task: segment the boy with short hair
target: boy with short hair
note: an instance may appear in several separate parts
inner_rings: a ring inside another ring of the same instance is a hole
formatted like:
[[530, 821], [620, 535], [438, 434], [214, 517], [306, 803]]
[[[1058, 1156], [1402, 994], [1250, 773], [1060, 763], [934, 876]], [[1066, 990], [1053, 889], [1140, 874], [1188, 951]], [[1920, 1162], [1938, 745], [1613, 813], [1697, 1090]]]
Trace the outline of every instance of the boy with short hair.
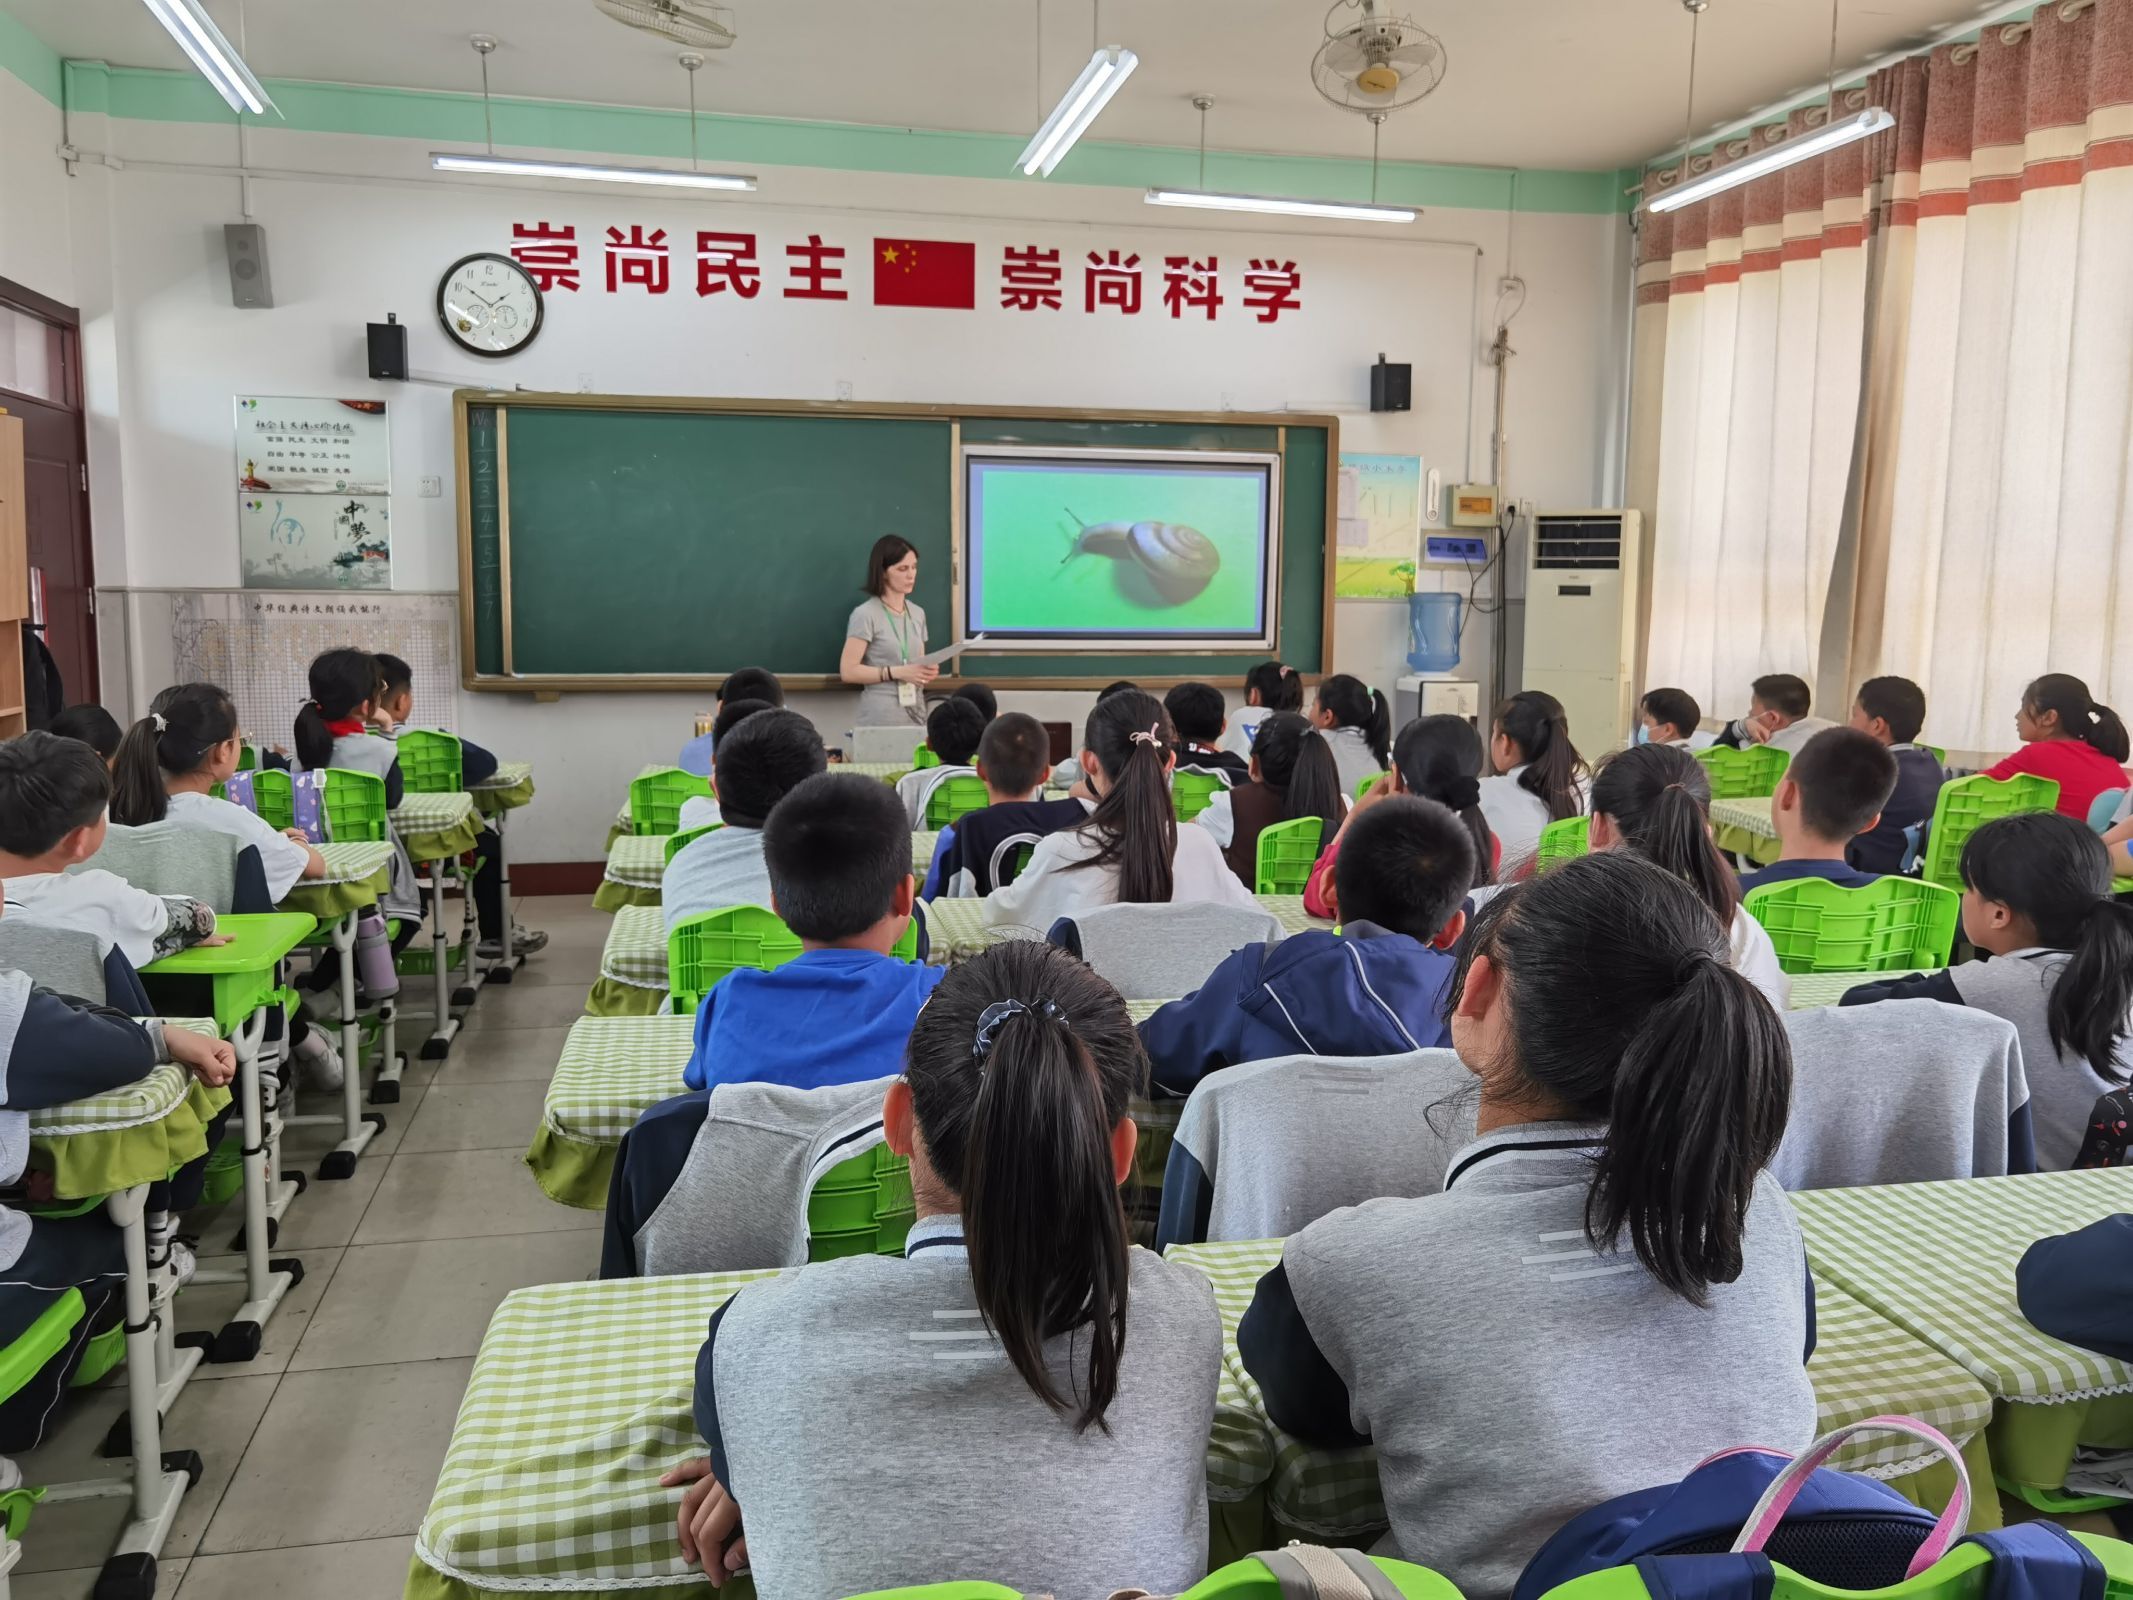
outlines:
[[[677, 831], [686, 832], [720, 823], [722, 817], [716, 793], [708, 796], [690, 796], [682, 802], [678, 815]], [[714, 722], [711, 738], [722, 739], [739, 722], [759, 711], [778, 709], [770, 701], [756, 699], [728, 699], [721, 702]]]
[[1896, 760], [1874, 737], [1851, 728], [1830, 728], [1814, 736], [1791, 761], [1772, 799], [1772, 815], [1782, 849], [1779, 862], [1742, 878], [1742, 893], [1767, 885], [1817, 876], [1845, 888], [1863, 887], [1880, 875], [1861, 871], [1848, 863], [1845, 854], [1854, 837], [1874, 827], [1897, 782]]
[[894, 1077], [900, 1072], [909, 1029], [947, 969], [898, 960], [892, 952], [914, 913], [910, 833], [901, 805], [885, 785], [868, 777], [827, 772], [804, 781], [780, 802], [761, 833], [771, 906], [802, 941], [803, 955], [771, 971], [739, 970], [726, 975], [702, 1000], [684, 1080], [691, 1091], [648, 1109], [622, 1145], [611, 1180], [602, 1276], [634, 1275], [637, 1236], [679, 1176], [708, 1114], [710, 1092], [721, 1084], [763, 1083], [812, 1090]]
[[1012, 877], [1011, 861], [1000, 861], [1001, 873], [994, 873], [995, 857], [1008, 841], [1034, 841], [1054, 831], [1081, 826], [1091, 808], [1077, 799], [1046, 800], [1043, 795], [1050, 741], [1041, 723], [1028, 714], [1011, 712], [994, 720], [986, 728], [976, 755], [976, 773], [986, 784], [990, 805], [941, 830], [920, 897], [929, 900], [942, 896], [981, 897]]
[[1837, 725], [1827, 719], [1811, 717], [1811, 691], [1803, 680], [1792, 674], [1771, 674], [1756, 678], [1751, 685], [1751, 705], [1749, 715], [1729, 723], [1714, 742], [1737, 749], [1763, 743], [1794, 756], [1816, 735]]
[[1702, 713], [1699, 703], [1683, 689], [1663, 687], [1648, 691], [1639, 702], [1637, 743], [1689, 746], [1700, 725]]
[[1859, 871], [1876, 874], [1898, 873], [1930, 822], [1945, 775], [1939, 759], [1916, 744], [1926, 711], [1925, 693], [1917, 684], [1898, 676], [1873, 677], [1861, 685], [1848, 726], [1867, 734], [1889, 749], [1897, 765], [1897, 782], [1876, 826], [1852, 839], [1845, 858]]
[[979, 706], [973, 700], [951, 696], [934, 704], [927, 718], [927, 746], [938, 758], [938, 765], [912, 771], [899, 780], [895, 791], [905, 806], [910, 826], [915, 830], [925, 828], [927, 803], [936, 789], [950, 778], [976, 776], [972, 762], [988, 724]]
[[1298, 933], [1272, 946], [1250, 945], [1226, 958], [1197, 993], [1162, 1007], [1139, 1028], [1158, 1091], [1183, 1098], [1209, 1073], [1240, 1063], [1301, 1053], [1319, 1056], [1377, 1056], [1448, 1046], [1443, 1003], [1456, 965], [1450, 950], [1465, 928], [1464, 900], [1473, 881], [1473, 838], [1460, 818], [1437, 802], [1401, 794], [1357, 811], [1345, 831], [1332, 887], [1341, 930]]
[[827, 770], [826, 752], [819, 735], [807, 718], [787, 709], [772, 709], [745, 718], [732, 728], [713, 758], [724, 826], [685, 846], [666, 866], [661, 893], [668, 932], [685, 917], [745, 904], [768, 905], [771, 889], [763, 851], [763, 828], [774, 807], [805, 780]]
[[997, 697], [992, 688], [983, 682], [969, 682], [961, 685], [953, 691], [952, 698], [967, 700], [978, 707], [988, 725], [999, 716]]
[[48, 730], [58, 736], [73, 739], [89, 745], [110, 765], [123, 737], [123, 730], [109, 711], [96, 703], [83, 703], [63, 709], [50, 722]]
[[1221, 690], [1201, 682], [1185, 682], [1174, 686], [1164, 697], [1164, 705], [1182, 748], [1177, 756], [1176, 770], [1219, 777], [1226, 788], [1249, 779], [1249, 760], [1220, 747], [1226, 728], [1226, 704]]
[[[774, 707], [784, 706], [784, 694], [780, 680], [765, 668], [746, 667], [730, 675], [717, 691], [715, 712], [720, 711], [729, 703], [740, 700], [761, 700]], [[700, 777], [711, 777], [715, 746], [718, 734], [715, 726], [711, 733], [694, 737], [682, 747], [675, 764], [682, 769]]]

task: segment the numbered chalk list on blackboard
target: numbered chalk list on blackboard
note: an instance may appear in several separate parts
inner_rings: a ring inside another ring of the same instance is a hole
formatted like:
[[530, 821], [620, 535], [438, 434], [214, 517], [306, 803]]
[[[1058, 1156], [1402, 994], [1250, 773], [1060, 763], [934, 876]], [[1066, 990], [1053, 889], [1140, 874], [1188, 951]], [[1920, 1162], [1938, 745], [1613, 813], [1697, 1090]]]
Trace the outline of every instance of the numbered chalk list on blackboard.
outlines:
[[384, 401], [241, 395], [234, 398], [240, 566], [245, 587], [258, 589], [378, 591], [392, 588], [389, 426]]
[[502, 504], [497, 442], [497, 407], [471, 405], [467, 410], [467, 483], [470, 547], [475, 604], [474, 651], [478, 671], [492, 674], [504, 671], [502, 644]]

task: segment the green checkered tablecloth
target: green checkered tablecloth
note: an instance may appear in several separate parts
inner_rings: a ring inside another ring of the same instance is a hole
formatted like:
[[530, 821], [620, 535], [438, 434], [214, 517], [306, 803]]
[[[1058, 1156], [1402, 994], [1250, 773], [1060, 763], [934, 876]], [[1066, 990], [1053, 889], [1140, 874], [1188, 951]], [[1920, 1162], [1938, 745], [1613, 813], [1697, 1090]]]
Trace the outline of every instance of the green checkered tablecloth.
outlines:
[[912, 855], [914, 872], [922, 878], [930, 866], [939, 838], [939, 831], [915, 831], [912, 835]]
[[631, 906], [659, 906], [668, 845], [673, 835], [633, 835], [624, 833], [611, 841], [602, 882], [594, 900], [595, 909], [612, 912]]
[[1874, 972], [1798, 974], [1790, 976], [1790, 1010], [1804, 1010], [1836, 1005], [1853, 988], [1864, 984], [1895, 981], [1920, 975], [1915, 969], [1902, 969], [1894, 971]]
[[389, 842], [349, 841], [324, 843], [315, 847], [326, 861], [327, 871], [323, 878], [299, 880], [277, 909], [310, 914], [322, 924], [333, 923], [349, 911], [373, 904], [387, 890], [393, 849]]
[[[980, 898], [941, 898], [925, 904], [932, 958], [936, 963], [968, 957], [990, 945], [1011, 938], [1041, 938], [1046, 930], [1029, 928], [987, 927], [984, 918], [985, 901]], [[1255, 895], [1257, 903], [1276, 917], [1287, 934], [1295, 934], [1314, 928], [1330, 930], [1335, 924], [1308, 916], [1301, 896]]]
[[588, 997], [587, 1012], [594, 1017], [650, 1016], [664, 1010], [667, 1004], [667, 941], [662, 906], [624, 906], [615, 913], [602, 955], [600, 974]]
[[495, 773], [482, 783], [466, 786], [484, 817], [525, 806], [534, 796], [533, 769], [531, 763], [517, 761], [500, 761]]
[[1771, 815], [1772, 799], [1766, 796], [1718, 800], [1712, 802], [1709, 813], [1715, 838], [1719, 846], [1759, 865], [1766, 865], [1778, 859], [1780, 847]]
[[[177, 1167], [207, 1152], [205, 1126], [231, 1098], [230, 1088], [210, 1088], [199, 1083], [186, 1068], [166, 1063], [134, 1083], [83, 1100], [30, 1112], [31, 1166], [53, 1172], [55, 1198], [67, 1201], [84, 1200], [168, 1177]], [[205, 1018], [168, 1018], [163, 1026], [216, 1037], [215, 1022]]]
[[[1212, 1283], [1224, 1325], [1225, 1380], [1218, 1403], [1218, 1434], [1225, 1420], [1220, 1409], [1240, 1397], [1272, 1457], [1266, 1480], [1268, 1508], [1280, 1529], [1348, 1540], [1386, 1525], [1374, 1448], [1325, 1449], [1306, 1445], [1267, 1421], [1262, 1391], [1243, 1366], [1235, 1335], [1259, 1279], [1279, 1261], [1283, 1240], [1174, 1246], [1167, 1257], [1204, 1273]], [[1930, 1421], [1960, 1446], [1968, 1446], [1982, 1431], [1991, 1413], [1990, 1396], [1960, 1368], [1829, 1283], [1816, 1282], [1818, 1347], [1808, 1369], [1817, 1397], [1819, 1428], [1824, 1431], [1888, 1411]], [[1934, 1471], [1944, 1498], [1954, 1482], [1935, 1454], [1910, 1441], [1874, 1433], [1840, 1449], [1832, 1465], [1892, 1480]], [[1241, 1431], [1244, 1417], [1228, 1419]]]
[[562, 1203], [587, 1209], [602, 1209], [616, 1147], [645, 1109], [683, 1090], [682, 1073], [692, 1048], [694, 1016], [585, 1017], [572, 1026], [545, 1094], [541, 1121], [524, 1160], [546, 1194]]
[[482, 824], [471, 793], [461, 792], [405, 793], [401, 804], [388, 814], [391, 825], [415, 862], [450, 859], [473, 847]]

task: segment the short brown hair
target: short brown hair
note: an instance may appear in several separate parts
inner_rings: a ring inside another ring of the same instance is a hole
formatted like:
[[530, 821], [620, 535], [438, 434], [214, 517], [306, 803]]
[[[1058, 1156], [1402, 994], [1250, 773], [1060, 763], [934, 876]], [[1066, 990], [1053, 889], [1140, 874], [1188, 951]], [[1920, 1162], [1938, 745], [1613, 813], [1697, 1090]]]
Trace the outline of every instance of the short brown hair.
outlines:
[[885, 534], [876, 541], [870, 553], [865, 588], [869, 594], [879, 599], [884, 591], [887, 570], [901, 562], [907, 555], [916, 553], [916, 547], [900, 535]]

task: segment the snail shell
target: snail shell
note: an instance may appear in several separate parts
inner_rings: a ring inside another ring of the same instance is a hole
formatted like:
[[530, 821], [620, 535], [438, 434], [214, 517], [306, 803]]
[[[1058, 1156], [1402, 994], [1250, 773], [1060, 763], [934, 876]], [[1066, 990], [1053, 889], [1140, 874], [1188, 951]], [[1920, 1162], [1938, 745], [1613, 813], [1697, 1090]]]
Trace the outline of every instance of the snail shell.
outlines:
[[1071, 554], [1094, 553], [1111, 555], [1131, 561], [1162, 599], [1174, 605], [1192, 599], [1208, 586], [1220, 565], [1219, 551], [1203, 532], [1191, 526], [1164, 522], [1102, 523], [1082, 529]]

